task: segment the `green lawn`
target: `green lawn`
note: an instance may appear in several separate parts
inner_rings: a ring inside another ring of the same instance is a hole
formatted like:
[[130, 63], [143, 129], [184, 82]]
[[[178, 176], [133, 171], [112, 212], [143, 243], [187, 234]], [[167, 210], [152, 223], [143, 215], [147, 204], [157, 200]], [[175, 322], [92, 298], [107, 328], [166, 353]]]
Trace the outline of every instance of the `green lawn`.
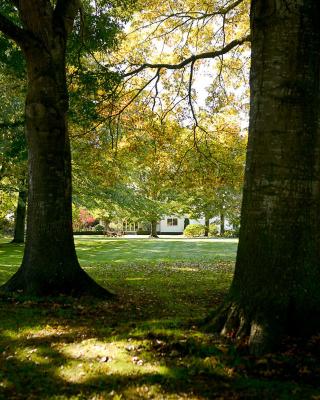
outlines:
[[[320, 338], [315, 338], [299, 347], [289, 343], [283, 352], [258, 359], [236, 351], [231, 343], [226, 342], [213, 332], [207, 332], [202, 322], [211, 308], [221, 304], [231, 282], [237, 244], [235, 240], [217, 241], [211, 240], [159, 239], [116, 239], [81, 237], [75, 239], [81, 264], [98, 282], [116, 293], [117, 297], [113, 302], [61, 297], [53, 299], [30, 299], [19, 296], [0, 296], [0, 399], [82, 400], [123, 399], [188, 399], [193, 400], [216, 399], [319, 399], [318, 381], [320, 369], [317, 360]], [[0, 283], [5, 281], [17, 268], [21, 260], [23, 246], [8, 244], [8, 240], [2, 239], [0, 243]]]
[[[181, 313], [191, 316], [203, 316], [215, 297], [217, 301], [221, 299], [222, 293], [227, 287], [231, 279], [237, 243], [236, 239], [229, 239], [224, 241], [179, 239], [114, 239], [89, 236], [85, 237], [76, 237], [76, 247], [80, 263], [99, 283], [119, 295], [138, 297], [143, 293], [144, 301], [152, 306], [150, 310], [151, 314], [155, 308], [167, 315], [174, 315]], [[22, 257], [23, 246], [10, 244], [3, 240], [0, 244], [0, 284], [5, 282], [15, 271], [19, 265]], [[201, 286], [201, 291], [195, 290], [194, 283]], [[214, 285], [215, 291], [211, 298], [207, 295], [212, 291]], [[176, 299], [182, 298], [185, 300], [172, 302], [172, 297]], [[194, 301], [199, 300], [198, 302], [198, 307], [193, 307]], [[224, 274], [216, 272], [224, 270]]]
[[115, 263], [119, 264], [124, 263], [151, 263], [181, 261], [210, 262], [218, 260], [229, 261], [234, 261], [237, 245], [237, 239], [229, 239], [222, 241], [210, 239], [185, 239], [181, 238], [165, 239], [109, 239], [88, 237], [77, 237], [76, 242], [77, 252], [81, 263], [86, 264], [97, 263]]
[[[185, 239], [181, 238], [165, 239], [118, 239], [87, 236], [77, 236], [75, 239], [78, 256], [81, 264], [86, 265], [100, 263], [116, 264], [127, 263], [141, 263], [150, 262], [152, 263], [178, 261], [210, 262], [218, 260], [229, 261], [233, 261], [235, 257], [237, 245], [237, 239], [231, 239], [220, 240], [210, 239]], [[19, 264], [21, 260], [23, 245], [13, 246], [8, 243], [10, 239], [0, 238], [0, 267], [14, 266]]]

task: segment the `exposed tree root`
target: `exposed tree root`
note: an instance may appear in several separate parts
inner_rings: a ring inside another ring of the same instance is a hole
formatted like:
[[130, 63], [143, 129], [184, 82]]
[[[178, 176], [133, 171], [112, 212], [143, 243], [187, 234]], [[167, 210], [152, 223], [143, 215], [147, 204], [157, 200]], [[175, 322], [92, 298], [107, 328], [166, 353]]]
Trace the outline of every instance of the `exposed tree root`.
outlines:
[[279, 324], [275, 324], [275, 321], [265, 321], [261, 318], [255, 318], [245, 313], [243, 309], [233, 302], [225, 304], [207, 318], [205, 324], [207, 330], [219, 332], [223, 336], [240, 345], [246, 344], [251, 354], [256, 355], [260, 355], [275, 349], [279, 344], [281, 338], [282, 330], [279, 328]]

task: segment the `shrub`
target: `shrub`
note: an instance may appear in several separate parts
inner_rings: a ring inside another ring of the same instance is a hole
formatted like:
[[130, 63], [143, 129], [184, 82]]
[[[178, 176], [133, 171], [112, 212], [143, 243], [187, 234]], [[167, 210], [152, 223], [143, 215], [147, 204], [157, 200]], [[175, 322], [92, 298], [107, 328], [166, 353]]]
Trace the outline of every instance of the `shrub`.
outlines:
[[231, 238], [238, 237], [237, 232], [234, 230], [226, 230], [221, 237], [227, 238]]
[[211, 223], [209, 226], [209, 236], [218, 236], [219, 232], [218, 228], [216, 224]]
[[187, 237], [195, 237], [204, 236], [205, 230], [205, 229], [204, 225], [198, 224], [189, 224], [184, 230], [184, 235]]
[[97, 232], [103, 232], [105, 229], [105, 227], [103, 226], [104, 225], [98, 224], [94, 226], [94, 230]]

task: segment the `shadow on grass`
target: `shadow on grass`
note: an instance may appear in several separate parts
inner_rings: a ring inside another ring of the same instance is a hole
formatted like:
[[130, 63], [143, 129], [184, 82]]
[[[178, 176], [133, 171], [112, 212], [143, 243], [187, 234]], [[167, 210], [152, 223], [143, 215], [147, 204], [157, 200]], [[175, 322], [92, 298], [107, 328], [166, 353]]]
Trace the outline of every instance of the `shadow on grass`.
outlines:
[[191, 399], [303, 399], [315, 399], [318, 393], [315, 382], [304, 377], [294, 382], [291, 376], [278, 375], [274, 372], [269, 375], [260, 375], [255, 372], [259, 368], [265, 372], [271, 371], [265, 365], [271, 360], [263, 360], [263, 370], [260, 361], [240, 356], [232, 346], [221, 341], [219, 337], [201, 331], [197, 325], [176, 319], [161, 319], [145, 320], [123, 310], [119, 304], [90, 302], [86, 300], [78, 301], [62, 297], [44, 302], [15, 298], [8, 299], [2, 298], [0, 302], [0, 316], [2, 323], [0, 333], [0, 399]]
[[[7, 300], [2, 299], [0, 312], [3, 323], [0, 335], [0, 397], [8, 399], [46, 398], [90, 398], [95, 395], [104, 395], [100, 398], [115, 398], [116, 393], [129, 399], [140, 398], [149, 398], [154, 395], [176, 395], [180, 392], [189, 393], [192, 399], [192, 391], [196, 390], [197, 382], [185, 383], [186, 367], [179, 366], [171, 354], [168, 359], [158, 354], [154, 344], [161, 343], [166, 335], [163, 333], [165, 324], [157, 323], [145, 323], [137, 330], [137, 321], [131, 324], [121, 318], [114, 320], [114, 311], [105, 306], [90, 304], [80, 305], [68, 298], [66, 303], [62, 302], [38, 303], [26, 300], [21, 302], [16, 298]], [[158, 329], [162, 330], [161, 341], [156, 338]], [[171, 336], [178, 334], [172, 330]], [[204, 390], [199, 388], [199, 395]]]

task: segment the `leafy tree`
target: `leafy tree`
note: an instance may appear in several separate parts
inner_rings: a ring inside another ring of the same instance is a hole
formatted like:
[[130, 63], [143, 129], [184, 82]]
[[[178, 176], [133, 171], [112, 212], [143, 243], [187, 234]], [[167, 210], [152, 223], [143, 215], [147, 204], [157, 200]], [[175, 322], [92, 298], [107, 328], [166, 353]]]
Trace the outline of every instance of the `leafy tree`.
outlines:
[[220, 232], [224, 233], [224, 219], [238, 210], [240, 206], [241, 190], [242, 183], [246, 140], [246, 136], [241, 133], [240, 127], [236, 119], [236, 115], [233, 110], [227, 109], [211, 117], [207, 117], [200, 123], [207, 128], [202, 130], [195, 140], [193, 136], [189, 140], [190, 149], [186, 155], [183, 166], [183, 171], [181, 175], [181, 185], [185, 193], [186, 202], [189, 206], [189, 212], [194, 218], [205, 217], [205, 235], [208, 236], [209, 232], [209, 220], [218, 215], [220, 216]]
[[[38, 0], [33, 2], [25, 1], [0, 1], [0, 31], [22, 49], [25, 58], [28, 81], [25, 115], [26, 119], [26, 133], [29, 156], [29, 188], [27, 226], [27, 238], [23, 261], [19, 270], [1, 289], [9, 291], [21, 290], [27, 294], [44, 295], [63, 293], [78, 295], [87, 294], [106, 296], [108, 292], [95, 283], [80, 267], [75, 252], [72, 231], [71, 186], [71, 159], [67, 125], [68, 95], [66, 72], [66, 57], [68, 49], [68, 39], [74, 34], [81, 33], [82, 21], [78, 10], [82, 9], [82, 15], [92, 18], [98, 24], [99, 19], [109, 15], [115, 5], [106, 1], [96, 2], [97, 8], [93, 7], [90, 2], [81, 4], [78, 0], [59, 1]], [[95, 17], [90, 17], [91, 13], [96, 13]], [[90, 45], [85, 50], [90, 53]], [[69, 42], [71, 46], [74, 41]]]
[[122, 157], [126, 157], [128, 166], [130, 179], [129, 184], [136, 194], [139, 200], [138, 204], [138, 208], [135, 212], [136, 216], [145, 221], [149, 221], [151, 226], [151, 237], [157, 237], [156, 227], [157, 223], [164, 215], [176, 211], [176, 202], [178, 191], [176, 175], [177, 165], [176, 160], [180, 151], [179, 146], [182, 142], [181, 135], [183, 131], [176, 122], [170, 120], [162, 121], [146, 107], [143, 113], [134, 114], [134, 121], [131, 117], [126, 121], [125, 132], [125, 136], [121, 148]]

